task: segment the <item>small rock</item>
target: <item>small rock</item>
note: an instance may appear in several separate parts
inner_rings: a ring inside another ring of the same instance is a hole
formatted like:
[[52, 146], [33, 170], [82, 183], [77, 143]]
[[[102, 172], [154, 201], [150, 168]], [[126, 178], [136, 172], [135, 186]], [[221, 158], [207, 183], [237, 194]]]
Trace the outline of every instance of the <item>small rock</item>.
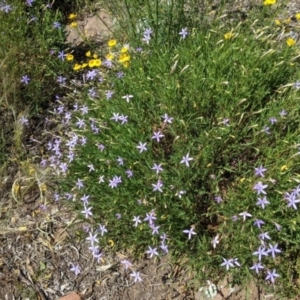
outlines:
[[58, 299], [59, 300], [81, 300], [81, 299], [80, 295], [74, 292], [71, 293], [66, 295]]
[[101, 39], [105, 38], [111, 35], [114, 24], [113, 20], [108, 13], [104, 10], [99, 10], [95, 15], [91, 16], [86, 16], [84, 20], [76, 22], [78, 26], [75, 28], [73, 28], [69, 25], [66, 26], [67, 33], [67, 42], [74, 45], [78, 45], [86, 39], [91, 39], [96, 40], [100, 38]]

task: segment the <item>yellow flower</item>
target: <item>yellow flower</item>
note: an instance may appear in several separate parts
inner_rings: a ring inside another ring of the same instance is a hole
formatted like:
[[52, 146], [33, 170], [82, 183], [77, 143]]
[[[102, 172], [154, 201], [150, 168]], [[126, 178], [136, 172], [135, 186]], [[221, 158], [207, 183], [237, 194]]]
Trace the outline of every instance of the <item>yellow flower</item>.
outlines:
[[89, 51], [85, 53], [86, 58], [87, 57], [90, 57], [91, 55], [91, 51]]
[[299, 20], [300, 20], [300, 13], [297, 13], [295, 16], [296, 19]]
[[97, 54], [93, 54], [93, 58], [96, 59], [98, 58], [98, 55]]
[[122, 47], [120, 51], [120, 53], [124, 53], [128, 52], [129, 48], [126, 44], [125, 46]]
[[75, 58], [74, 57], [71, 53], [67, 53], [69, 54], [66, 54], [66, 60], [71, 61]]
[[117, 42], [117, 40], [113, 39], [112, 39], [108, 41], [108, 45], [109, 47], [113, 47], [116, 46]]
[[276, 4], [276, 0], [264, 0], [264, 3], [262, 4], [267, 5], [271, 5]]
[[121, 55], [120, 53], [119, 59], [119, 63], [123, 63], [122, 64], [126, 62], [129, 62], [130, 60], [130, 55], [126, 53], [122, 53]]
[[242, 184], [245, 180], [245, 178], [241, 178], [240, 181]]
[[92, 60], [89, 60], [88, 65], [90, 68], [95, 67], [95, 64], [94, 59], [90, 59]]
[[286, 44], [290, 47], [294, 46], [296, 43], [296, 42], [293, 38], [289, 37], [286, 41]]
[[224, 34], [224, 39], [227, 40], [232, 38], [233, 37], [233, 33], [231, 32], [227, 32], [229, 33]]
[[284, 22], [282, 23], [286, 24], [290, 24], [291, 22], [291, 18], [289, 18], [282, 21]]
[[72, 20], [76, 18], [77, 16], [77, 14], [71, 13], [68, 17], [68, 19]]
[[114, 56], [114, 54], [110, 53], [109, 52], [106, 56], [106, 59], [109, 60], [113, 60]]
[[93, 67], [97, 67], [101, 66], [101, 60], [99, 59], [91, 59], [90, 61], [89, 59], [88, 65], [91, 69]]
[[277, 20], [276, 18], [275, 23], [277, 26], [280, 26], [281, 24], [280, 20]]
[[77, 23], [75, 22], [73, 22], [69, 25], [73, 28], [77, 27]]
[[280, 169], [281, 173], [282, 172], [288, 169], [287, 165], [283, 165]]
[[73, 70], [77, 71], [81, 69], [82, 67], [80, 64], [76, 63], [73, 68]]
[[88, 65], [88, 63], [83, 63], [81, 66], [81, 68], [86, 68]]
[[42, 183], [39, 185], [41, 191], [46, 192], [44, 191], [48, 191], [47, 190], [46, 184]]
[[130, 66], [130, 62], [128, 61], [127, 61], [123, 63], [123, 65], [126, 69], [127, 68]]
[[94, 64], [96, 67], [100, 67], [102, 63], [100, 59], [94, 59]]

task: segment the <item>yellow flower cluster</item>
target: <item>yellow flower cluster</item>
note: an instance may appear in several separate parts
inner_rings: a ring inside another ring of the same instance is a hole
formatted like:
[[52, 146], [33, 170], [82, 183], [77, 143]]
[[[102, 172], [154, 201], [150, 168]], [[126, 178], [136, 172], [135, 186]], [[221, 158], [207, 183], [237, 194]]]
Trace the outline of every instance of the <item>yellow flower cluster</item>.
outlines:
[[118, 55], [118, 62], [123, 66], [127, 68], [130, 64], [130, 61], [131, 57], [129, 53], [129, 46], [127, 45], [123, 46], [119, 51], [119, 53], [117, 52], [115, 53], [111, 52], [113, 49], [117, 47], [117, 41], [116, 39], [112, 39], [108, 41], [108, 46], [110, 50], [106, 57], [109, 60], [113, 60], [115, 57], [117, 53]]
[[92, 55], [91, 51], [87, 51], [85, 55], [88, 59], [88, 61], [81, 64], [76, 63], [73, 68], [73, 70], [78, 71], [87, 67], [92, 68], [96, 67], [100, 67], [102, 64], [102, 63], [101, 59], [99, 59], [97, 54], [94, 54]]
[[74, 20], [77, 18], [77, 14], [71, 13], [68, 17], [69, 20], [73, 22], [70, 23], [70, 26], [74, 28], [77, 27], [77, 22]]
[[[129, 46], [125, 45], [118, 49], [117, 44], [117, 40], [113, 39], [108, 41], [108, 44], [109, 52], [105, 57], [108, 61], [112, 61], [116, 58], [117, 58], [117, 62], [123, 66], [124, 67], [129, 67], [131, 57], [129, 51]], [[102, 64], [102, 62], [100, 58], [99, 59], [97, 54], [92, 54], [92, 52], [88, 50], [85, 54], [87, 61], [80, 64], [81, 63], [75, 63], [73, 67], [73, 71], [78, 71], [83, 69], [87, 67], [92, 68], [100, 67]], [[69, 53], [67, 54], [66, 55], [66, 60], [71, 61], [75, 60], [73, 54]], [[114, 49], [116, 51], [111, 51]]]
[[272, 5], [276, 4], [277, 0], [264, 0], [263, 4], [266, 5]]

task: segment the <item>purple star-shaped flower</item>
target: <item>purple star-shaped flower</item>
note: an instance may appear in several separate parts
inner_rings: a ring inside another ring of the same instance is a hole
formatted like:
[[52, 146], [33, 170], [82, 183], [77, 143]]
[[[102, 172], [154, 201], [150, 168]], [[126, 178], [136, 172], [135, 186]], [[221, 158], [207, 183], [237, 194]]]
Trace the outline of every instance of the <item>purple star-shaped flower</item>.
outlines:
[[83, 194], [85, 195], [80, 198], [80, 199], [83, 203], [87, 205], [89, 203], [89, 199], [90, 195]]
[[263, 226], [265, 223], [263, 220], [257, 219], [254, 221], [254, 225], [260, 229], [262, 224]]
[[127, 174], [127, 178], [131, 178], [133, 175], [133, 171], [129, 169], [124, 172]]
[[93, 69], [94, 70], [89, 70], [86, 75], [86, 79], [89, 80], [94, 80], [94, 79], [98, 74], [97, 70]]
[[81, 179], [77, 179], [77, 181], [76, 185], [78, 188], [79, 189], [83, 188], [84, 186], [83, 181]]
[[58, 29], [62, 28], [61, 27], [61, 23], [60, 23], [56, 21], [53, 23], [53, 28]]
[[162, 188], [163, 184], [161, 180], [157, 180], [159, 181], [155, 184], [152, 184], [153, 188], [153, 191], [156, 191], [163, 192], [161, 188]]
[[141, 282], [142, 280], [140, 276], [140, 272], [136, 272], [134, 271], [129, 275], [134, 278], [134, 282]]
[[229, 270], [230, 267], [234, 267], [233, 261], [232, 259], [228, 259], [228, 260], [224, 258], [222, 258], [223, 260], [223, 264], [222, 262], [221, 266], [225, 266], [227, 271], [228, 270]]
[[257, 255], [258, 256], [258, 260], [261, 261], [262, 256], [268, 256], [268, 252], [266, 251], [265, 247], [260, 246], [257, 251], [253, 252], [253, 255]]
[[109, 100], [111, 99], [114, 93], [114, 92], [109, 90], [104, 94], [106, 95], [106, 99]]
[[168, 114], [165, 113], [162, 117], [163, 119], [164, 117], [164, 123], [172, 123], [173, 117], [169, 117]]
[[97, 239], [97, 234], [93, 235], [93, 233], [91, 232], [89, 232], [89, 237], [88, 237], [85, 239], [91, 243], [91, 245], [95, 245], [94, 244], [99, 242], [98, 237]]
[[133, 98], [133, 95], [126, 95], [121, 97], [123, 98], [121, 99], [125, 99], [129, 104], [131, 98]]
[[71, 268], [70, 271], [73, 272], [74, 272], [75, 276], [76, 276], [81, 273], [79, 265], [77, 265], [71, 264]]
[[300, 199], [296, 199], [295, 193], [294, 195], [293, 193], [289, 194], [287, 193], [285, 197], [288, 202], [288, 207], [293, 207], [296, 211], [297, 209], [297, 208], [296, 204], [300, 202]]
[[154, 165], [151, 169], [156, 171], [156, 174], [160, 174], [158, 173], [164, 170], [163, 169], [161, 166], [162, 164], [157, 165], [155, 162]]
[[35, 0], [26, 0], [25, 2], [28, 6], [32, 7], [32, 5]]
[[159, 131], [157, 132], [153, 132], [153, 134], [152, 139], [156, 139], [157, 142], [160, 142], [160, 139], [165, 136]]
[[103, 225], [99, 224], [99, 228], [97, 229], [101, 232], [101, 236], [103, 236], [105, 232], [108, 232], [108, 230], [107, 230], [105, 225]]
[[269, 120], [272, 125], [274, 125], [277, 121], [278, 120], [274, 117], [271, 117]]
[[269, 245], [269, 249], [266, 251], [269, 253], [271, 253], [272, 258], [275, 258], [276, 253], [280, 253], [283, 252], [279, 249], [278, 248], [278, 244], [275, 244], [274, 246], [270, 244]]
[[263, 241], [266, 239], [270, 240], [271, 239], [268, 233], [269, 232], [262, 232], [262, 233], [258, 235], [259, 239], [261, 239]]
[[281, 110], [279, 114], [281, 117], [285, 117], [287, 114], [287, 113], [284, 109], [282, 110]]
[[85, 127], [85, 123], [83, 119], [76, 118], [79, 120], [76, 122], [76, 124], [80, 129], [84, 127]]
[[145, 143], [139, 142], [139, 144], [136, 148], [140, 150], [140, 153], [144, 152], [142, 151], [147, 151], [146, 144], [148, 143]]
[[264, 189], [268, 187], [268, 185], [263, 185], [262, 182], [259, 182], [255, 184], [253, 188], [255, 191], [256, 189], [256, 191], [258, 195], [262, 194], [266, 194], [266, 191]]
[[113, 113], [113, 117], [109, 119], [116, 121], [114, 122], [118, 122], [120, 119], [119, 113]]
[[134, 226], [137, 227], [140, 222], [141, 224], [140, 216], [134, 216], [133, 221], [134, 223], [135, 221]]
[[124, 164], [124, 159], [120, 157], [117, 158], [118, 165], [123, 166]]
[[12, 10], [12, 6], [7, 4], [5, 5], [1, 6], [3, 7], [0, 6], [0, 10], [5, 11], [3, 12], [8, 13]]
[[157, 248], [151, 248], [149, 245], [148, 247], [149, 251], [148, 249], [145, 253], [149, 254], [149, 257], [152, 258], [154, 256], [158, 256], [159, 255], [157, 251]]
[[196, 235], [196, 232], [194, 232], [194, 228], [192, 227], [191, 226], [190, 230], [183, 230], [183, 234], [184, 233], [188, 234], [188, 239], [190, 240], [192, 236], [192, 235]]
[[249, 268], [252, 270], [256, 270], [254, 271], [258, 274], [260, 270], [260, 269], [264, 269], [264, 268], [260, 262], [257, 262], [259, 263], [255, 263], [252, 267]]
[[245, 221], [247, 217], [251, 217], [253, 216], [249, 213], [245, 211], [245, 212], [240, 213], [239, 215], [243, 217], [243, 221]]
[[132, 263], [127, 260], [121, 260], [123, 261], [119, 261], [124, 265], [125, 270], [132, 266]]
[[66, 56], [64, 52], [65, 51], [60, 51], [58, 55], [58, 58], [63, 61], [65, 60], [65, 56]]
[[154, 221], [156, 218], [155, 214], [152, 210], [152, 212], [148, 213], [150, 214], [146, 213], [146, 218], [145, 216], [144, 221], [148, 221], [150, 226], [154, 223]]
[[268, 270], [267, 272], [267, 276], [266, 276], [265, 280], [269, 280], [273, 283], [274, 283], [276, 278], [279, 277], [279, 274], [276, 273], [276, 269], [272, 269], [274, 270], [272, 272]]
[[185, 39], [188, 34], [187, 28], [183, 28], [179, 33], [179, 36], [180, 34], [182, 38]]
[[119, 118], [121, 122], [121, 126], [122, 125], [126, 123], [128, 123], [128, 116], [126, 116], [122, 114]]
[[23, 83], [27, 85], [29, 84], [30, 78], [29, 79], [28, 75], [24, 75], [23, 77], [22, 75], [21, 83]]
[[265, 205], [270, 204], [270, 202], [266, 199], [268, 198], [264, 197], [262, 198], [258, 198], [258, 201], [256, 203], [257, 206], [261, 206], [262, 209], [265, 209]]
[[264, 172], [268, 170], [265, 168], [261, 165], [262, 166], [257, 167], [259, 168], [254, 168], [255, 170], [255, 176], [259, 176], [264, 177]]
[[151, 232], [152, 235], [157, 234], [159, 234], [158, 230], [160, 227], [161, 226], [156, 226], [153, 224], [151, 224], [150, 227], [152, 230], [152, 234]]
[[67, 78], [60, 75], [58, 76], [57, 77], [57, 82], [64, 84], [66, 82]]
[[224, 200], [219, 196], [215, 196], [214, 199], [218, 204], [222, 202]]
[[195, 158], [189, 157], [189, 153], [185, 156], [183, 156], [181, 161], [179, 162], [181, 163], [185, 163], [188, 168], [189, 166], [189, 161], [193, 160]]
[[80, 212], [84, 214], [86, 219], [88, 219], [90, 215], [91, 217], [93, 215], [91, 211], [92, 207], [86, 207], [84, 204], [84, 210]]
[[219, 244], [219, 235], [216, 235], [212, 240], [211, 242], [213, 246], [213, 248], [216, 248], [217, 244]]

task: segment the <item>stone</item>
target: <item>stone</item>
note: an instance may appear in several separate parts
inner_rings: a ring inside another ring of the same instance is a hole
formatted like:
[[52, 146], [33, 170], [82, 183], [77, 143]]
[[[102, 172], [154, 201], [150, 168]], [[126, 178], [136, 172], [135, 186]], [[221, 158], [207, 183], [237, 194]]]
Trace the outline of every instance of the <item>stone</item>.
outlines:
[[100, 40], [107, 37], [112, 35], [112, 31], [114, 24], [112, 19], [109, 15], [105, 10], [99, 10], [97, 13], [91, 16], [86, 16], [83, 21], [76, 21], [78, 26], [74, 28], [69, 25], [66, 26], [67, 34], [67, 43], [74, 45], [78, 45], [87, 39]]
[[56, 300], [81, 300], [81, 299], [80, 295], [75, 292], [73, 292], [71, 293], [66, 295]]

